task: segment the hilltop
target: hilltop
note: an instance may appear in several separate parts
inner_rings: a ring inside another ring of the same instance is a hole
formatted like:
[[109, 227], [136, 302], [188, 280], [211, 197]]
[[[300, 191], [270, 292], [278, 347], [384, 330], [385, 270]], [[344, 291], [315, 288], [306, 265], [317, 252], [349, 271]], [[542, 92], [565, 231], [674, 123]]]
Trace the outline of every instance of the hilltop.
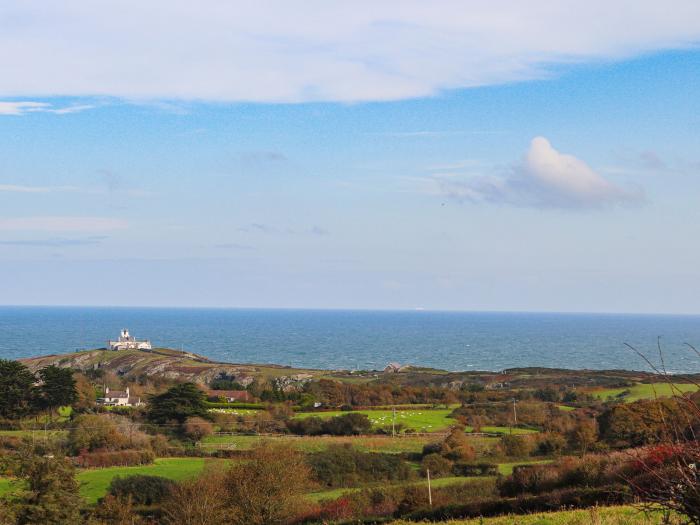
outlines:
[[[500, 372], [486, 371], [452, 372], [442, 370], [409, 366], [401, 367], [399, 372], [331, 370], [299, 368], [274, 364], [240, 364], [215, 361], [198, 354], [165, 348], [157, 348], [148, 351], [95, 349], [64, 354], [58, 354], [22, 359], [23, 363], [33, 371], [51, 365], [85, 371], [100, 369], [120, 376], [133, 377], [152, 377], [205, 384], [222, 377], [232, 379], [244, 386], [251, 383], [255, 378], [280, 380], [291, 383], [322, 379], [333, 379], [349, 383], [386, 382], [403, 386], [438, 386], [457, 389], [466, 384], [478, 384], [488, 388], [500, 389], [539, 388], [552, 385], [591, 388], [610, 388], [662, 381], [659, 375], [644, 372], [617, 370], [575, 370], [540, 368], [520, 368], [504, 370]], [[697, 381], [700, 375], [675, 377], [676, 382], [683, 379]]]
[[160, 377], [165, 379], [191, 381], [196, 383], [205, 384], [219, 377], [226, 377], [234, 379], [245, 386], [258, 377], [272, 378], [287, 377], [292, 380], [301, 380], [328, 375], [328, 371], [294, 368], [271, 364], [261, 365], [216, 362], [197, 354], [164, 348], [156, 348], [150, 351], [136, 350], [123, 350], [115, 351], [104, 349], [97, 349], [70, 353], [29, 358], [20, 360], [32, 371], [51, 365], [85, 371], [100, 369], [121, 376], [137, 377], [142, 376]]

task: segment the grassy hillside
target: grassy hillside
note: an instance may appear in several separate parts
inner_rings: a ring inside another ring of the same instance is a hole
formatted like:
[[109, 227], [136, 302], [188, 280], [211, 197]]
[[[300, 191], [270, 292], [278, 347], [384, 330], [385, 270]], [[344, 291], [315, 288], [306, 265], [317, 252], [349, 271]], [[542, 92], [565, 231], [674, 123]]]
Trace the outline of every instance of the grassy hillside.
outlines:
[[593, 395], [603, 400], [618, 398], [622, 399], [626, 402], [633, 402], [642, 399], [652, 399], [658, 397], [667, 397], [681, 393], [693, 392], [699, 389], [695, 384], [681, 383], [672, 384], [668, 383], [640, 383], [629, 387], [612, 388], [592, 391]]
[[[82, 470], [77, 473], [77, 479], [80, 484], [80, 493], [87, 503], [92, 504], [105, 495], [108, 488], [113, 478], [119, 476], [124, 477], [139, 474], [160, 476], [177, 481], [194, 477], [201, 473], [205, 465], [205, 458], [164, 458], [155, 460], [154, 464], [134, 467], [113, 467], [96, 469]], [[0, 478], [0, 497], [20, 488], [8, 478]]]
[[[680, 525], [683, 521], [673, 518], [668, 522], [664, 521], [664, 516], [660, 511], [648, 514], [635, 507], [622, 506], [620, 507], [599, 507], [583, 510], [542, 513], [527, 515], [506, 516], [491, 518], [481, 518], [465, 520], [452, 520], [439, 523], [442, 525], [659, 525], [663, 524], [674, 525]], [[396, 521], [390, 525], [414, 525], [414, 522]]]
[[208, 383], [223, 373], [238, 378], [268, 377], [266, 378], [285, 377], [303, 379], [324, 377], [331, 373], [330, 371], [293, 368], [276, 365], [236, 364], [214, 362], [196, 354], [168, 349], [155, 349], [151, 351], [130, 350], [112, 351], [100, 349], [57, 355], [45, 356], [21, 360], [31, 369], [36, 370], [49, 365], [85, 370], [98, 368], [121, 375], [150, 375], [204, 383]]

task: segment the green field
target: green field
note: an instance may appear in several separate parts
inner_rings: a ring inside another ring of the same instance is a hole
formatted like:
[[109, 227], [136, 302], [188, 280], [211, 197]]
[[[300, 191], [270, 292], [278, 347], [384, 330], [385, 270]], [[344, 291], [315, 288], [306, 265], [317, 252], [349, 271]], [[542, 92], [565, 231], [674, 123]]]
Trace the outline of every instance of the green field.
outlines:
[[112, 479], [117, 476], [125, 476], [141, 474], [160, 476], [177, 481], [197, 476], [205, 467], [205, 458], [164, 458], [156, 459], [153, 465], [130, 467], [114, 467], [79, 471], [77, 478], [81, 485], [79, 494], [90, 503], [95, 503], [99, 497], [104, 496]]
[[[442, 525], [660, 525], [667, 522], [663, 521], [663, 516], [661, 512], [645, 513], [641, 509], [629, 506], [622, 506], [618, 507], [596, 507], [582, 510], [541, 513], [526, 515], [514, 515], [490, 518], [480, 518], [464, 520], [454, 520], [438, 522]], [[400, 521], [393, 521], [390, 525], [414, 525], [414, 522]], [[672, 517], [668, 525], [680, 525], [681, 521]]]
[[[446, 430], [456, 422], [450, 416], [452, 409], [413, 409], [409, 410], [396, 410], [395, 424], [401, 424], [405, 428], [409, 428], [419, 432], [437, 432]], [[383, 428], [387, 429], [392, 427], [393, 414], [392, 410], [358, 410], [353, 412], [367, 415], [375, 428]], [[304, 412], [298, 413], [293, 417], [298, 418], [304, 418], [314, 416], [324, 418], [336, 417], [350, 413], [346, 411], [330, 411], [328, 412]]]
[[[336, 499], [347, 493], [354, 492], [367, 488], [370, 488], [374, 485], [369, 485], [365, 487], [351, 487], [332, 489], [309, 493], [310, 500], [318, 501], [328, 499]], [[454, 476], [450, 477], [444, 477], [431, 480], [431, 487], [438, 488], [453, 485], [463, 485], [468, 484], [476, 480], [486, 479], [482, 477], [459, 477]], [[384, 484], [379, 486], [384, 489], [394, 487], [421, 485], [427, 486], [427, 480], [423, 479], [422, 480], [396, 484]]]
[[[327, 436], [320, 437], [310, 436], [305, 437], [285, 436], [266, 437], [251, 435], [213, 435], [205, 438], [202, 443], [203, 447], [208, 449], [215, 448], [228, 448], [245, 450], [264, 439], [269, 439], [288, 443], [306, 452], [312, 452], [324, 450], [331, 444], [349, 444], [362, 451], [394, 453], [411, 452], [421, 452], [424, 445], [437, 439], [437, 436], [423, 436], [403, 435], [394, 438], [390, 436], [345, 436], [341, 437]], [[482, 450], [498, 441], [497, 437], [473, 437], [470, 441], [477, 450]]]
[[657, 397], [667, 397], [681, 393], [698, 391], [698, 386], [691, 384], [652, 383], [650, 384], [643, 383], [639, 383], [634, 386], [591, 391], [591, 394], [600, 399], [605, 400], [616, 398], [624, 392], [629, 391], [623, 398], [625, 402], [633, 402], [642, 399], [653, 399]]
[[[76, 477], [80, 484], [80, 495], [90, 504], [95, 503], [99, 498], [104, 496], [112, 479], [117, 476], [128, 476], [138, 474], [143, 474], [160, 476], [175, 480], [181, 480], [197, 476], [205, 467], [205, 458], [165, 458], [163, 459], [156, 459], [153, 465], [130, 467], [113, 467], [98, 469], [80, 470]], [[0, 479], [0, 496], [4, 495], [18, 487], [10, 479]]]

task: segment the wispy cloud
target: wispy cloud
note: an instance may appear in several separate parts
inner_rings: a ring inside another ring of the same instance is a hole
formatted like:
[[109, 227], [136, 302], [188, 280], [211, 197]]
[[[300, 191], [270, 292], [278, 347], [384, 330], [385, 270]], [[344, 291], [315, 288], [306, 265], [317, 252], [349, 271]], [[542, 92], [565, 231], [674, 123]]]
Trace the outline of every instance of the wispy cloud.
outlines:
[[[98, 10], [92, 0], [74, 0], [69, 10], [39, 2], [10, 2], [2, 8], [5, 19], [23, 21], [0, 33], [1, 92], [14, 97], [66, 96], [107, 96], [177, 105], [183, 100], [238, 101], [252, 102], [381, 101], [431, 96], [444, 90], [498, 84], [552, 76], [561, 64], [620, 59], [655, 51], [692, 47], [700, 38], [700, 4], [695, 0], [669, 0], [665, 2], [641, 2], [594, 0], [576, 3], [575, 10], [569, 3], [546, 0], [471, 1], [441, 0], [436, 4], [425, 0], [333, 2], [315, 2], [313, 18], [302, 2], [286, 0], [241, 3], [206, 0], [195, 3], [174, 3], [167, 0], [102, 2]], [[32, 110], [68, 112], [70, 108], [48, 108], [31, 101], [23, 106], [5, 105], [4, 114], [21, 114]], [[169, 23], [160, 23], [166, 11]]]
[[217, 248], [225, 249], [236, 250], [246, 251], [255, 250], [254, 246], [243, 244], [231, 242], [225, 243], [220, 243], [213, 245]]
[[621, 205], [640, 204], [644, 199], [643, 191], [639, 188], [626, 188], [613, 183], [602, 177], [583, 161], [571, 155], [558, 152], [545, 137], [536, 137], [532, 141], [529, 149], [521, 162], [511, 167], [503, 174], [464, 177], [451, 174], [439, 175], [433, 177], [443, 195], [463, 202], [479, 202], [541, 208], [595, 209]]
[[44, 193], [65, 192], [88, 193], [95, 193], [99, 191], [94, 189], [84, 188], [73, 186], [32, 186], [8, 184], [0, 184], [0, 192], [17, 193]]
[[241, 154], [241, 160], [245, 162], [283, 162], [289, 159], [283, 153], [276, 151], [251, 151], [249, 152], [245, 152]]
[[0, 240], [0, 245], [9, 246], [45, 247], [62, 247], [81, 246], [96, 245], [101, 243], [109, 237], [105, 236], [91, 236], [84, 238], [60, 238], [38, 239], [26, 239], [4, 240]]
[[56, 107], [47, 102], [31, 101], [0, 101], [0, 115], [20, 116], [30, 113], [48, 113], [60, 115], [75, 113], [94, 108], [95, 106], [86, 104], [72, 105], [60, 107]]
[[56, 232], [102, 232], [114, 230], [124, 229], [128, 227], [128, 222], [122, 219], [102, 217], [47, 216], [34, 216], [31, 217], [0, 218], [0, 231], [33, 231]]
[[321, 226], [315, 225], [309, 228], [298, 228], [298, 229], [287, 227], [282, 228], [268, 224], [258, 223], [253, 223], [237, 228], [237, 231], [245, 233], [272, 235], [294, 235], [303, 234], [319, 236], [324, 236], [331, 235], [329, 231]]

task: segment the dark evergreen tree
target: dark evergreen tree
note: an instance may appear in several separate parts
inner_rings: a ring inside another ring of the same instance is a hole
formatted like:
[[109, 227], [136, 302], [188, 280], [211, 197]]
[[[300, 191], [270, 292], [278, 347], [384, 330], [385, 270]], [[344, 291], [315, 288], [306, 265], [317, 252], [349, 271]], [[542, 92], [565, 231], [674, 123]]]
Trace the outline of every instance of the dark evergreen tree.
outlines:
[[0, 359], [0, 418], [15, 419], [27, 416], [32, 413], [36, 396], [36, 390], [34, 385], [36, 379], [26, 366], [17, 361]]
[[184, 383], [175, 386], [161, 394], [150, 398], [147, 416], [151, 422], [161, 424], [176, 421], [183, 424], [189, 417], [198, 416], [207, 419], [212, 419], [207, 410], [205, 394], [194, 383]]
[[18, 505], [17, 524], [73, 525], [82, 522], [80, 513], [81, 501], [79, 493], [79, 485], [75, 478], [73, 466], [64, 458], [55, 458], [49, 455], [45, 456], [31, 455], [23, 463], [21, 470], [20, 477], [25, 479], [27, 483], [27, 490]]
[[62, 406], [69, 406], [75, 403], [78, 397], [76, 386], [76, 382], [73, 376], [73, 370], [66, 368], [60, 368], [53, 365], [42, 369], [38, 373], [41, 380], [39, 403], [41, 407], [52, 411]]

